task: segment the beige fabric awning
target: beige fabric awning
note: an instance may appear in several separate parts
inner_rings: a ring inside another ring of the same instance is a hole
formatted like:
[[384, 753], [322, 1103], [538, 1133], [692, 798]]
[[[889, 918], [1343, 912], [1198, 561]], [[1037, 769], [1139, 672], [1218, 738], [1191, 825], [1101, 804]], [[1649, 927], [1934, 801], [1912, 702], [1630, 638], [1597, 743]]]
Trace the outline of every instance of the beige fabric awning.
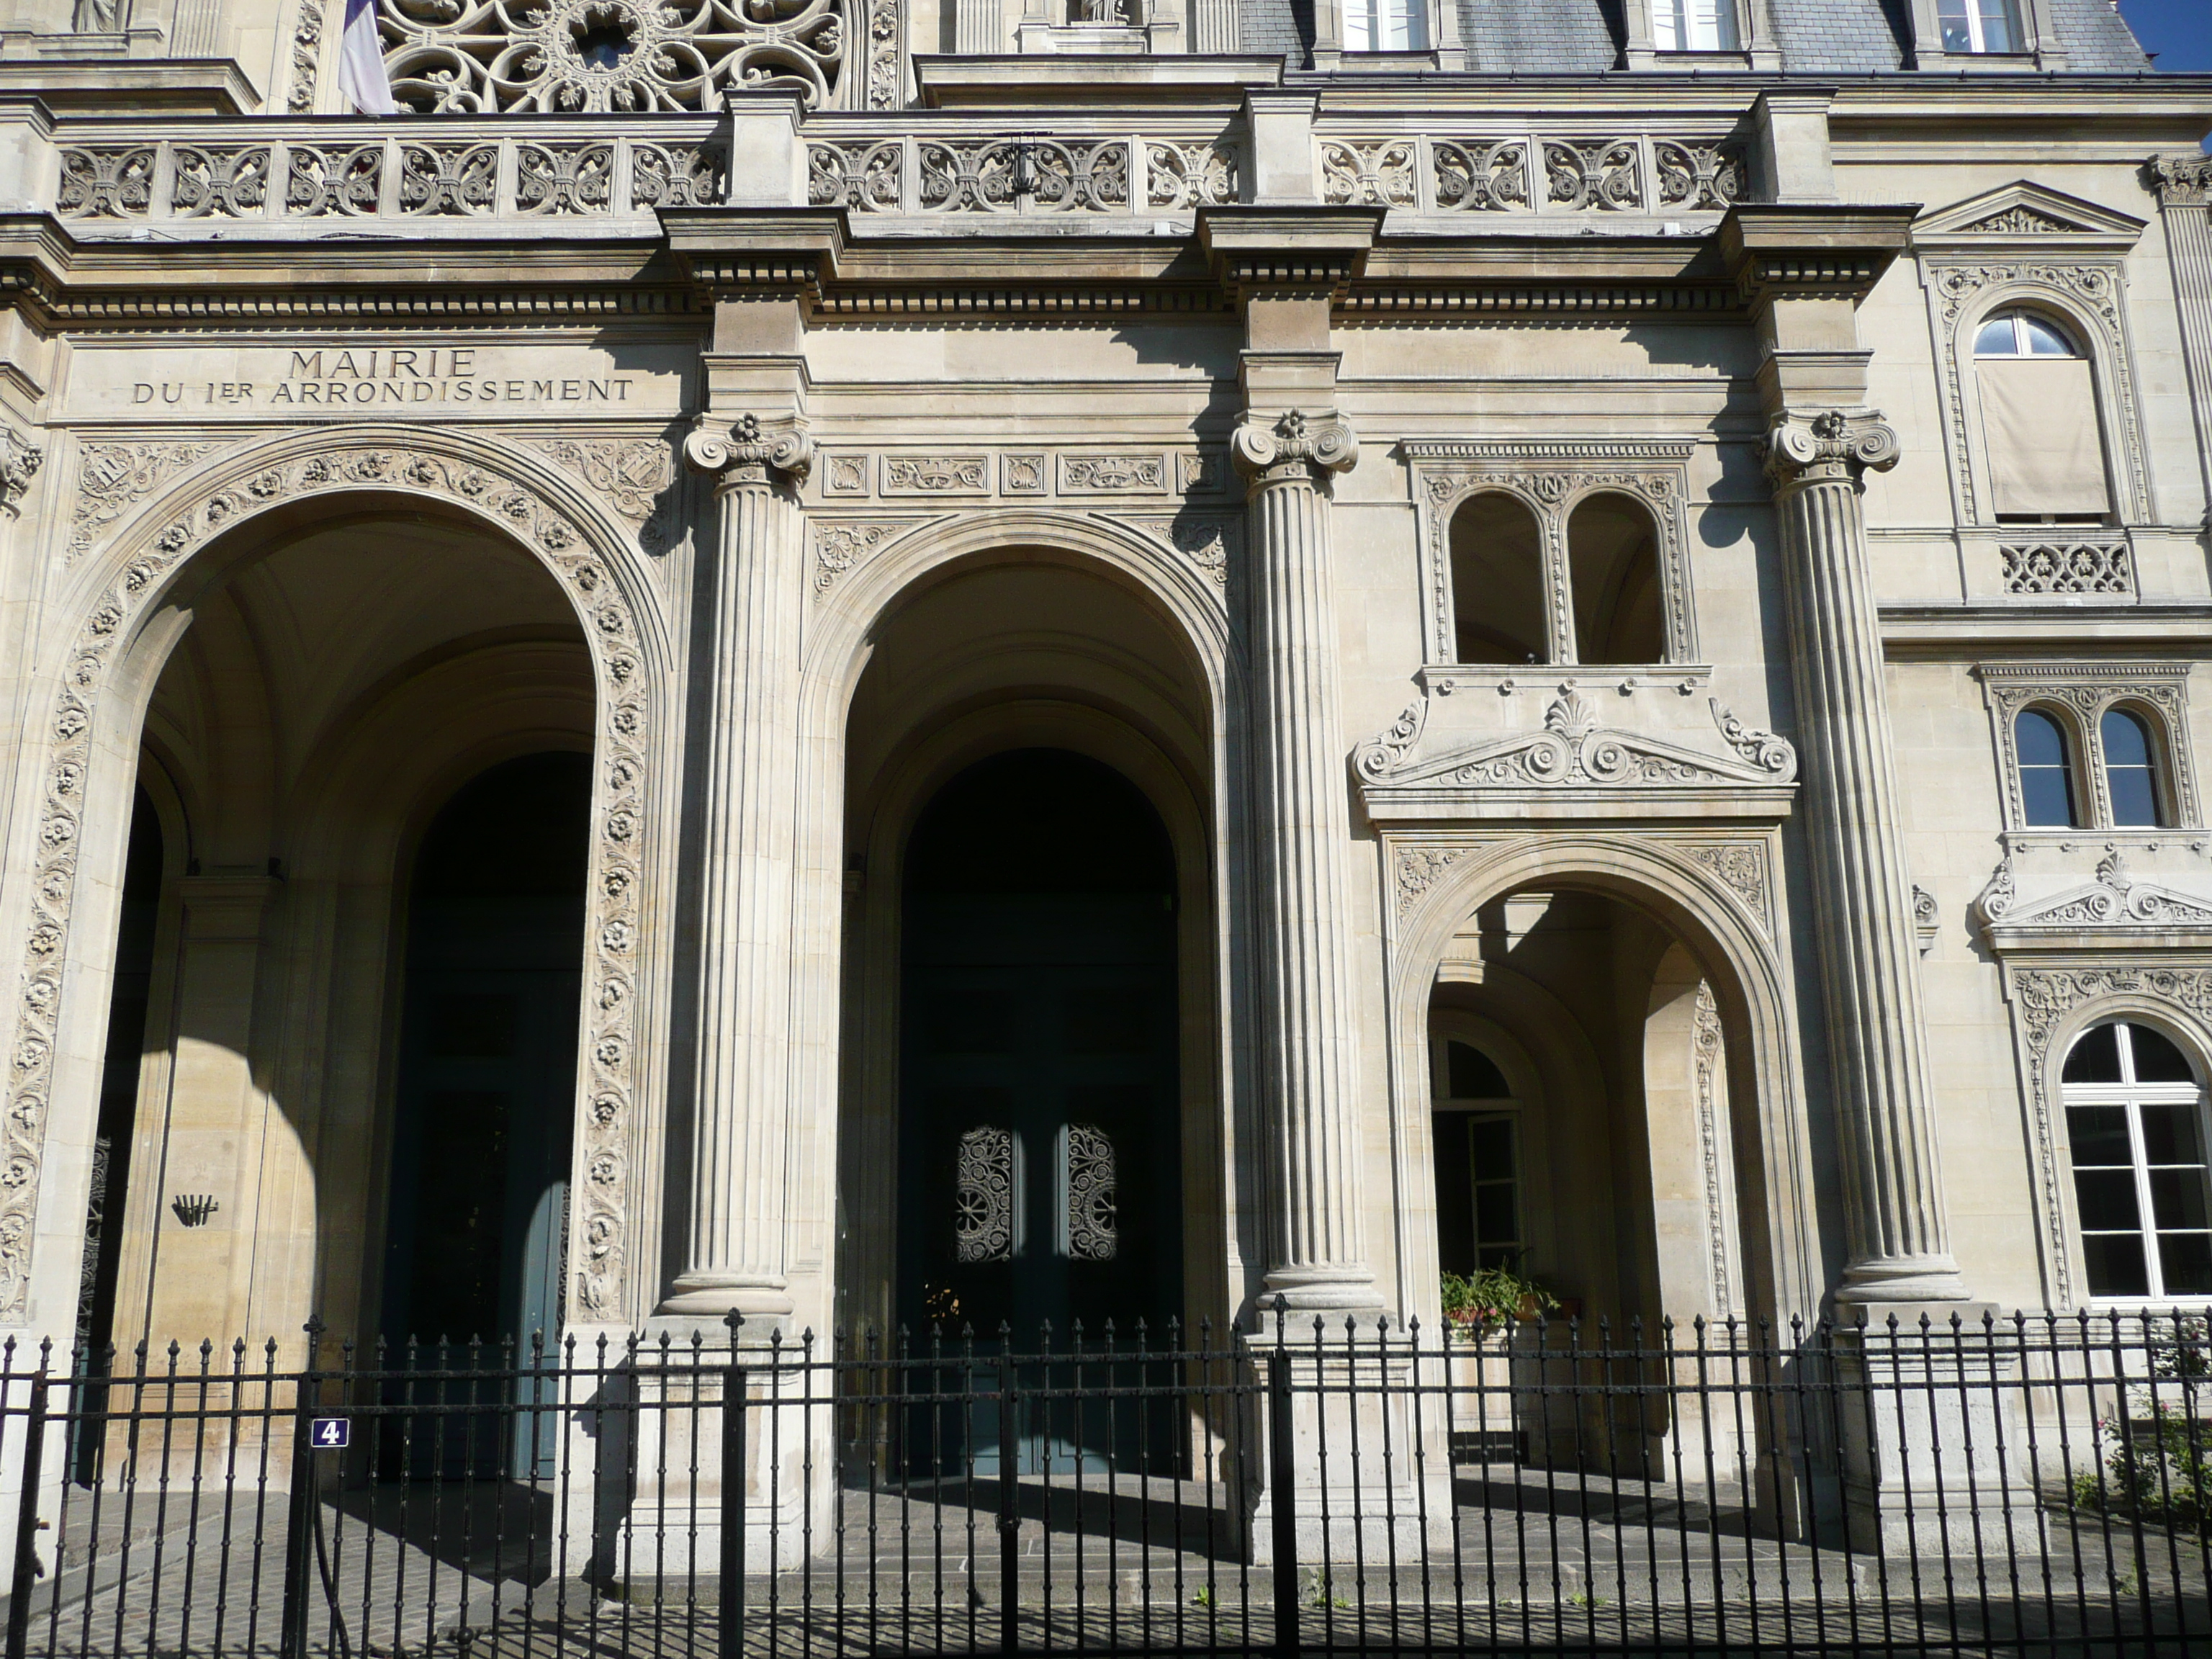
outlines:
[[2082, 359], [1980, 359], [1977, 363], [1983, 427], [1993, 483], [1995, 509], [1998, 514], [2075, 515], [2106, 513], [2110, 504], [2090, 364]]

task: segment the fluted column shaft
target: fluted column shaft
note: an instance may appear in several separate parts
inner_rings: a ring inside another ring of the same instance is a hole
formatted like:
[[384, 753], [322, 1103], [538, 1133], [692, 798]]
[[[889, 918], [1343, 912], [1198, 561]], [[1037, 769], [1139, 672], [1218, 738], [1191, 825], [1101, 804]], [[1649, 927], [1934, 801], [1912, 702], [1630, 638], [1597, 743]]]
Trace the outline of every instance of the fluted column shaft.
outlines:
[[1349, 981], [1345, 754], [1339, 736], [1338, 644], [1329, 552], [1328, 477], [1356, 460], [1357, 444], [1340, 422], [1311, 428], [1293, 413], [1268, 428], [1250, 425], [1237, 432], [1234, 453], [1249, 480], [1249, 631], [1252, 665], [1252, 845], [1256, 905], [1261, 1089], [1274, 1219], [1267, 1290], [1285, 1307], [1320, 1310], [1380, 1306], [1365, 1249], [1358, 1152], [1356, 1018]]
[[1904, 860], [1881, 647], [1869, 574], [1861, 495], [1863, 471], [1896, 464], [1896, 435], [1874, 416], [1828, 413], [1805, 425], [1785, 419], [1769, 437], [1769, 465], [1782, 527], [1815, 909], [1846, 1192], [1847, 1261], [1838, 1297], [1855, 1302], [1956, 1300], [1966, 1293], [1950, 1248], [1941, 1176], [1909, 878]]
[[2199, 444], [2200, 471], [2205, 488], [2209, 518], [2212, 518], [2212, 157], [2199, 155], [2155, 158], [2152, 165], [2159, 191]]
[[738, 423], [734, 441], [696, 432], [686, 448], [695, 464], [717, 471], [717, 563], [708, 720], [695, 1113], [688, 1261], [665, 1306], [669, 1311], [720, 1315], [732, 1309], [770, 1322], [791, 1310], [785, 1261], [788, 1101], [800, 636], [804, 598], [803, 516], [789, 486], [806, 459], [803, 436], [764, 439], [750, 420]]

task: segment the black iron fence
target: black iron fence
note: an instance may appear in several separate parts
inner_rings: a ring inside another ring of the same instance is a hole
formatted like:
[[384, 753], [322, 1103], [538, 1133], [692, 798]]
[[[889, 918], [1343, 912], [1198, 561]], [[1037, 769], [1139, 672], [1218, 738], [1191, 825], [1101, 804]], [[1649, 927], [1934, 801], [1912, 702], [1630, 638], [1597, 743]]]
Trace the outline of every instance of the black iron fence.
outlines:
[[2212, 1335], [2200, 1316], [2100, 1314], [1872, 1328], [1518, 1323], [1431, 1331], [1379, 1322], [1243, 1333], [1123, 1332], [732, 1341], [725, 1330], [634, 1340], [357, 1348], [309, 1338], [289, 1365], [276, 1344], [115, 1355], [0, 1352], [0, 1471], [13, 1495], [5, 1655], [848, 1654], [1048, 1650], [2050, 1653], [2179, 1656], [2212, 1653]]

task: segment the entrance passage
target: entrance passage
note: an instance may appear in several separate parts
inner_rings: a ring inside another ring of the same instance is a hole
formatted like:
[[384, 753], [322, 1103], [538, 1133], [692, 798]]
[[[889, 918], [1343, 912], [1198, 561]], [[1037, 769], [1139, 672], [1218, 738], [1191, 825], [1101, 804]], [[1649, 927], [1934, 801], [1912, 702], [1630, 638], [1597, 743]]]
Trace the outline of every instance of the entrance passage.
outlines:
[[558, 1336], [574, 1081], [590, 791], [590, 758], [580, 753], [544, 753], [499, 765], [463, 787], [436, 817], [422, 846], [412, 882], [383, 1327], [393, 1343], [516, 1340], [526, 1364], [533, 1334]]
[[[919, 819], [908, 847], [904, 896], [899, 1301], [902, 1322], [924, 1340], [934, 1330], [956, 1345], [967, 1332], [995, 1353], [1004, 1327], [1018, 1349], [1136, 1346], [1140, 1329], [1157, 1346], [1181, 1303], [1181, 1223], [1174, 859], [1164, 826], [1146, 797], [1111, 768], [1068, 751], [1024, 749], [982, 761], [946, 785]], [[1113, 1430], [1101, 1422], [1056, 1421], [1052, 1438], [1066, 1450], [1107, 1450]], [[1025, 1462], [1046, 1449], [1035, 1434], [1024, 1436]]]

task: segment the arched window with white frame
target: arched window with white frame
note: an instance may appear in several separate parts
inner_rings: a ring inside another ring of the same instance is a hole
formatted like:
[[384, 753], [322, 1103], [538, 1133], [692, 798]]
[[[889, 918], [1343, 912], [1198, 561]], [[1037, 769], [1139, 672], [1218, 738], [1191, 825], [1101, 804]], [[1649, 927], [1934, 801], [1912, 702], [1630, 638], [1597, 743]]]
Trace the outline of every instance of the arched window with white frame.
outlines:
[[2111, 501], [2093, 363], [2069, 329], [2054, 319], [2024, 307], [1996, 311], [1979, 322], [1973, 340], [1973, 366], [1995, 513], [2001, 522], [2102, 522], [2111, 513]]
[[2075, 1040], [2063, 1064], [2062, 1086], [2086, 1279], [2093, 1299], [2151, 1302], [2212, 1296], [2212, 1169], [2208, 1169], [2206, 1098], [2198, 1071], [2172, 1038], [2148, 1024], [2124, 1020], [2095, 1025]]
[[1344, 51], [1350, 52], [1406, 52], [1426, 50], [1428, 45], [1426, 0], [1344, 0]]

